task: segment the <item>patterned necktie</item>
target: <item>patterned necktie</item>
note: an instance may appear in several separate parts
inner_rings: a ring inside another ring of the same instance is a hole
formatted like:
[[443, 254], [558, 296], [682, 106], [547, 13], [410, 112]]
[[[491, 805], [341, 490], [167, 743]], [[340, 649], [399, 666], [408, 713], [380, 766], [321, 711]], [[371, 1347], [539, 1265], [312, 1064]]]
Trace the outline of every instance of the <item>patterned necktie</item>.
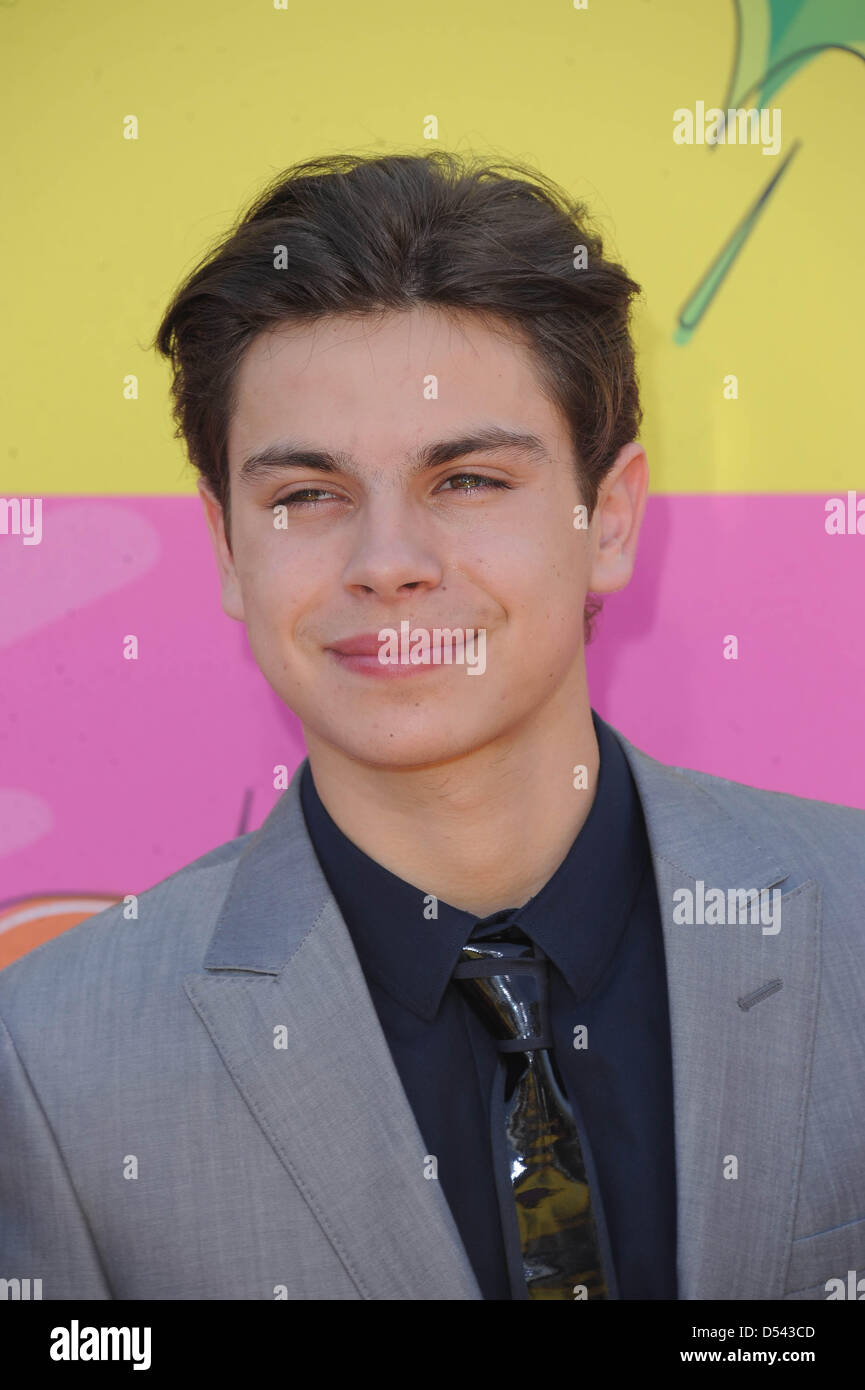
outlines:
[[[496, 1040], [499, 1053], [492, 1103], [493, 1149], [502, 1173], [502, 1129], [508, 1176], [499, 1190], [506, 1224], [515, 1206], [525, 1285], [529, 1299], [606, 1299], [608, 1294], [577, 1127], [553, 1062], [548, 995], [548, 960], [517, 927], [498, 928], [490, 936], [472, 937], [463, 949], [453, 977], [477, 1014]], [[521, 1285], [514, 1293], [525, 1298]], [[587, 1292], [574, 1292], [581, 1285]]]

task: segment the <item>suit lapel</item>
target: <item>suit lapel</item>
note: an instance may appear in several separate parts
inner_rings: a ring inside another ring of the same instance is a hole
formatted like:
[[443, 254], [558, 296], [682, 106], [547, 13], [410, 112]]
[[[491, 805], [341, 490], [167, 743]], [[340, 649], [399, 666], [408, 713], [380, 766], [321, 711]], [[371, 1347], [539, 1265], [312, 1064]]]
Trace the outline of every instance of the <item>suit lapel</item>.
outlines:
[[284, 795], [243, 852], [200, 972], [185, 979], [185, 989], [251, 1112], [310, 1207], [363, 1299], [383, 1300], [478, 1299], [482, 1296], [438, 1180], [424, 1178], [425, 1146], [383, 1034], [345, 923], [321, 872], [305, 826], [299, 799], [300, 765]]
[[709, 793], [677, 770], [648, 757], [611, 728], [622, 746], [638, 786], [649, 835], [664, 934], [672, 1039], [677, 1177], [679, 1299], [776, 1299], [783, 1296], [793, 1228], [818, 992], [819, 942], [819, 885], [813, 880], [794, 887], [780, 898], [780, 931], [765, 935], [760, 924], [686, 925], [673, 922], [674, 893], [683, 887], [696, 894], [698, 879], [708, 888], [773, 889], [791, 875], [755, 841], [747, 820], [734, 820]]

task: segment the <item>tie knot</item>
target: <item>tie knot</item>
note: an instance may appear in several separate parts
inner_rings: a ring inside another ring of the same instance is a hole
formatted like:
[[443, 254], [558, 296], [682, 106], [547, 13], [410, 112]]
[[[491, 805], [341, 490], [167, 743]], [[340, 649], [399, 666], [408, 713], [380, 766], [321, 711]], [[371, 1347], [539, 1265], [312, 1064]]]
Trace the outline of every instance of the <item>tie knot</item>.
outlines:
[[548, 1001], [548, 960], [531, 941], [515, 926], [497, 930], [493, 936], [472, 936], [462, 950], [453, 977], [466, 998], [495, 1039], [500, 1052], [524, 1052], [552, 1047]]

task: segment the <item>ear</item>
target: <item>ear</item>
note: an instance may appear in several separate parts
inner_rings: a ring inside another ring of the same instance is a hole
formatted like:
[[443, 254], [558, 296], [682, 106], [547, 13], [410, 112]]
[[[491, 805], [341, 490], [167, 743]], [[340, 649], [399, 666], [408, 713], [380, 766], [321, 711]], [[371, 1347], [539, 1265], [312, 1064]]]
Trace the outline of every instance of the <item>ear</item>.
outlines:
[[589, 590], [599, 593], [612, 592], [624, 588], [632, 577], [638, 539], [647, 501], [649, 481], [648, 464], [644, 448], [635, 441], [623, 446], [599, 489], [598, 501], [590, 528], [594, 538]]
[[227, 615], [239, 621], [244, 621], [245, 617], [240, 586], [225, 530], [223, 509], [204, 479], [199, 477], [197, 485], [202, 500], [207, 524], [216, 557], [220, 578], [223, 609]]

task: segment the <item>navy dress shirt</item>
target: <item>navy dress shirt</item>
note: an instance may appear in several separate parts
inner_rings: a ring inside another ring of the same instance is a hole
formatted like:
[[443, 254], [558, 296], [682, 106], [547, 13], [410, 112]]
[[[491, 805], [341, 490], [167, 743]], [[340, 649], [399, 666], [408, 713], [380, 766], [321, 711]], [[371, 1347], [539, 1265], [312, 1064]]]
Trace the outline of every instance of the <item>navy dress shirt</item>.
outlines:
[[[489, 1104], [498, 1055], [494, 1041], [450, 977], [462, 948], [479, 922], [511, 922], [537, 943], [550, 959], [550, 1001], [555, 1060], [579, 1128], [613, 1299], [676, 1299], [676, 1200], [671, 1053], [664, 948], [648, 839], [639, 796], [621, 745], [592, 711], [601, 757], [595, 800], [564, 861], [540, 891], [519, 909], [505, 909], [481, 920], [438, 899], [431, 907], [425, 894], [372, 860], [344, 835], [323, 806], [307, 763], [301, 778], [301, 804], [315, 852], [349, 930], [388, 1045], [429, 1155], [436, 1156], [438, 1177], [485, 1300], [513, 1297], [492, 1163]], [[574, 1048], [575, 1027], [586, 1027], [586, 1047]]]

